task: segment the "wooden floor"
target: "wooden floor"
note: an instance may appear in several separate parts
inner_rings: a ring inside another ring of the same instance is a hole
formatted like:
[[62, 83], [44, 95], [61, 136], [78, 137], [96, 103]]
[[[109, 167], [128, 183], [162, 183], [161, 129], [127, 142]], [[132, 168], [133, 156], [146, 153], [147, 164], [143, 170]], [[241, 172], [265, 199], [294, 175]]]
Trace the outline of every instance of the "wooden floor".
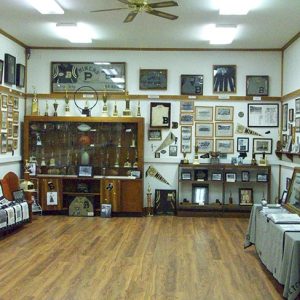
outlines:
[[62, 216], [35, 217], [35, 221], [0, 239], [0, 300], [59, 299], [202, 299], [208, 300], [221, 299], [239, 300], [246, 299], [282, 299], [282, 290], [263, 267], [256, 255], [254, 247], [243, 250], [243, 242], [248, 220], [232, 218], [190, 218], [167, 216], [136, 218], [121, 218], [103, 219], [99, 217], [89, 218], [81, 218]]

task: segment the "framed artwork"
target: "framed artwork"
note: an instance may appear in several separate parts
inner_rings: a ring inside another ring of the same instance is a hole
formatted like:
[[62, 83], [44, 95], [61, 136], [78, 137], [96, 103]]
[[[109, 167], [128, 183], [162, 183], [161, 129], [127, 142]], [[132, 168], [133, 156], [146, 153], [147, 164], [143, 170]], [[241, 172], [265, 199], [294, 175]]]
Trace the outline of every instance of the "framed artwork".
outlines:
[[239, 191], [239, 204], [242, 205], [246, 205], [250, 206], [253, 205], [253, 189], [251, 188], [240, 188]]
[[2, 111], [1, 114], [1, 129], [6, 130], [7, 128], [7, 111]]
[[209, 186], [206, 184], [200, 184], [202, 185], [197, 184], [193, 184], [192, 187], [192, 203], [199, 205], [204, 205], [209, 203]]
[[260, 138], [253, 138], [253, 153], [258, 154], [264, 154], [262, 153], [268, 154], [272, 154], [272, 139]]
[[12, 121], [8, 121], [7, 124], [7, 137], [9, 138], [13, 137], [13, 123]]
[[269, 76], [247, 75], [249, 76], [246, 76], [246, 96], [268, 96], [269, 90]]
[[300, 98], [296, 98], [298, 99], [295, 99], [295, 113], [298, 114], [300, 113]]
[[142, 90], [166, 90], [167, 88], [167, 69], [140, 69], [139, 78], [139, 89]]
[[180, 116], [180, 124], [183, 125], [193, 125], [194, 121], [194, 113], [181, 113]]
[[171, 103], [157, 103], [151, 102], [150, 105], [150, 127], [170, 128], [171, 107]]
[[153, 210], [154, 215], [167, 214], [165, 215], [171, 214], [171, 215], [175, 214], [176, 210], [176, 190], [167, 190], [155, 189], [154, 201], [154, 205]]
[[214, 140], [212, 139], [207, 139], [197, 138], [196, 136], [195, 141], [195, 146], [198, 147], [198, 153], [207, 153], [213, 151], [214, 151]]
[[9, 105], [13, 105], [14, 101], [14, 97], [11, 95], [8, 96], [8, 100], [7, 104]]
[[248, 171], [242, 171], [241, 174], [241, 181], [244, 182], [249, 182], [250, 180], [250, 172]]
[[288, 115], [288, 105], [287, 103], [283, 105], [282, 106], [282, 129], [283, 131], [287, 131], [287, 127]]
[[2, 102], [1, 105], [2, 108], [7, 108], [8, 99], [8, 95], [4, 94], [1, 95], [2, 100], [1, 98], [2, 101], [0, 102]]
[[211, 180], [214, 181], [222, 181], [222, 173], [220, 172], [213, 172], [211, 175]]
[[248, 104], [248, 127], [278, 127], [279, 125], [279, 104], [273, 104], [263, 103], [261, 104]]
[[192, 141], [192, 126], [181, 126], [181, 152], [184, 153], [191, 153]]
[[30, 175], [32, 176], [36, 176], [36, 170], [37, 166], [36, 162], [29, 162], [28, 165], [28, 170]]
[[225, 174], [226, 182], [236, 182], [236, 173], [229, 172]]
[[215, 125], [215, 137], [232, 137], [233, 135], [233, 123], [231, 122], [216, 122]]
[[14, 110], [18, 110], [19, 108], [19, 98], [18, 97], [14, 97], [13, 102], [13, 106]]
[[192, 180], [192, 173], [191, 172], [183, 171], [185, 172], [181, 172], [181, 180]]
[[249, 138], [239, 137], [237, 139], [237, 152], [249, 152]]
[[216, 145], [216, 152], [220, 152], [226, 154], [234, 153], [234, 140], [232, 139], [218, 139], [215, 141]]
[[13, 139], [13, 149], [16, 150], [18, 146], [18, 139]]
[[194, 112], [194, 102], [192, 101], [181, 101], [180, 104], [180, 109], [181, 113], [192, 112]]
[[9, 119], [13, 119], [13, 105], [9, 104], [7, 107], [7, 118]]
[[0, 60], [0, 84], [2, 84], [3, 73], [3, 69], [4, 61], [2, 60]]
[[15, 57], [11, 55], [6, 53], [5, 56], [5, 65], [4, 78], [4, 82], [10, 84], [15, 84], [16, 80], [16, 59]]
[[6, 153], [7, 151], [7, 133], [1, 133], [1, 153]]
[[201, 137], [206, 138], [213, 137], [213, 123], [202, 123], [199, 122], [195, 123], [195, 137]]
[[78, 168], [78, 177], [93, 177], [93, 166], [89, 165], [79, 165]]
[[296, 117], [295, 120], [295, 128], [296, 132], [300, 132], [300, 117]]
[[215, 109], [215, 121], [233, 121], [234, 107], [232, 106], [216, 106]]
[[181, 75], [181, 95], [203, 95], [203, 75]]
[[24, 87], [25, 83], [25, 66], [21, 64], [17, 64], [16, 73], [16, 85], [19, 87]]
[[268, 182], [268, 174], [257, 174], [257, 182]]
[[235, 93], [236, 91], [236, 66], [234, 65], [214, 65], [213, 68], [213, 93]]
[[12, 138], [8, 138], [7, 141], [7, 152], [12, 152], [13, 150], [13, 139]]
[[12, 114], [13, 118], [13, 122], [14, 124], [18, 124], [19, 120], [19, 112], [17, 111], [13, 111]]
[[294, 120], [294, 109], [289, 109], [289, 122], [293, 122]]
[[149, 129], [148, 132], [148, 140], [162, 140], [162, 133], [160, 129]]
[[213, 121], [213, 107], [211, 106], [195, 106], [195, 121]]
[[178, 150], [177, 145], [170, 145], [169, 148], [169, 156], [175, 156], [176, 158]]

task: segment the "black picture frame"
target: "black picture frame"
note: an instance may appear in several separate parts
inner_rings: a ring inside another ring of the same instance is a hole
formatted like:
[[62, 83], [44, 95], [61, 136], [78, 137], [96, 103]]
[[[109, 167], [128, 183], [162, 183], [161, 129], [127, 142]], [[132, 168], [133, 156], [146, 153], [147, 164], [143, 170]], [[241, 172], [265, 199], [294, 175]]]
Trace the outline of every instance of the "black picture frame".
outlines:
[[273, 140], [270, 138], [253, 138], [253, 148], [252, 148], [253, 153], [258, 154], [272, 154]]
[[288, 191], [286, 190], [284, 190], [280, 199], [279, 200], [279, 204], [284, 205], [286, 204], [287, 197], [288, 195]]
[[181, 180], [192, 180], [192, 172], [183, 171], [182, 173], [181, 171]]
[[277, 103], [266, 103], [254, 104], [250, 103], [249, 105], [248, 103], [248, 127], [278, 127], [279, 125], [279, 104]]
[[248, 171], [242, 171], [241, 174], [241, 181], [244, 182], [249, 182], [250, 180], [250, 172]]
[[289, 108], [288, 114], [289, 118], [288, 116], [289, 122], [293, 122], [294, 120], [294, 110], [292, 107], [290, 110]]
[[246, 78], [246, 96], [268, 96], [269, 92], [269, 76], [267, 75], [247, 75]]
[[223, 174], [220, 172], [213, 172], [211, 175], [211, 181], [222, 181], [223, 177]]
[[259, 182], [268, 182], [268, 174], [262, 174], [258, 173], [257, 176], [256, 181]]
[[213, 93], [236, 93], [236, 65], [213, 65]]
[[2, 84], [3, 76], [3, 69], [4, 61], [2, 60], [0, 60], [0, 84]]
[[169, 145], [169, 156], [176, 157], [178, 153], [178, 149], [177, 145]]
[[159, 102], [151, 102], [150, 105], [150, 127], [153, 128], [170, 128], [171, 118], [171, 103]]
[[25, 85], [25, 66], [21, 64], [17, 64], [16, 71], [16, 86], [20, 87], [24, 87]]
[[250, 206], [254, 205], [253, 204], [253, 189], [251, 188], [239, 188], [239, 205]]
[[176, 214], [176, 190], [155, 189], [153, 211], [154, 215], [172, 215]]
[[237, 174], [233, 172], [229, 172], [225, 174], [226, 180], [226, 182], [236, 182], [237, 176]]
[[15, 84], [16, 80], [16, 57], [6, 53], [5, 56], [5, 63], [4, 78], [4, 82], [8, 84]]
[[167, 69], [140, 69], [139, 76], [139, 89], [142, 90], [167, 90], [167, 73], [168, 75]]
[[91, 165], [79, 165], [78, 168], [77, 176], [80, 177], [91, 177], [89, 178], [93, 177], [93, 166]]
[[242, 137], [238, 137], [237, 140], [237, 152], [249, 152], [249, 138]]
[[158, 140], [162, 140], [162, 133], [160, 129], [149, 129], [148, 132], [148, 140], [151, 141], [151, 140], [153, 141], [157, 140], [158, 142]]
[[203, 80], [204, 76], [202, 75], [192, 75], [182, 74], [181, 77], [180, 85], [181, 89], [181, 95], [203, 95]]

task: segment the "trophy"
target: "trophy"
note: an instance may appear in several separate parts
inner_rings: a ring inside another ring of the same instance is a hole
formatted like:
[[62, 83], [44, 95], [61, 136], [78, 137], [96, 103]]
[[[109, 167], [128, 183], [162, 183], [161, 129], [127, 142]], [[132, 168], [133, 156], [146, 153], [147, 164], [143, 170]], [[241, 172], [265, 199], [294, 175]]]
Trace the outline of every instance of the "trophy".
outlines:
[[38, 133], [36, 133], [36, 146], [42, 146], [42, 141], [40, 137], [40, 134]]
[[256, 155], [254, 152], [252, 155], [251, 165], [257, 165]]
[[67, 92], [67, 89], [65, 89], [65, 116], [69, 116], [71, 115], [70, 113], [69, 100]]
[[153, 216], [152, 209], [152, 194], [150, 185], [148, 183], [147, 194], [147, 216]]
[[138, 158], [137, 151], [135, 151], [135, 160], [133, 164], [133, 168], [138, 168]]
[[232, 192], [230, 190], [229, 200], [229, 204], [233, 204]]
[[54, 153], [52, 151], [51, 157], [49, 162], [49, 166], [51, 167], [55, 167], [56, 166], [56, 162], [54, 157]]
[[136, 142], [134, 132], [132, 135], [132, 139], [130, 147], [133, 148], [137, 147], [136, 146]]
[[58, 106], [58, 102], [57, 104], [56, 99], [53, 105], [54, 109], [54, 113], [53, 116], [58, 116], [57, 112]]
[[263, 152], [262, 157], [259, 161], [259, 164], [257, 165], [262, 166], [267, 166], [267, 159], [265, 153], [266, 152]]
[[117, 106], [117, 102], [115, 101], [114, 109], [113, 113], [113, 117], [118, 117], [118, 111]]
[[216, 152], [212, 151], [210, 153], [211, 158], [210, 159], [210, 163], [213, 164], [219, 164], [219, 158], [220, 152]]
[[129, 151], [127, 155], [126, 162], [124, 164], [124, 168], [131, 168], [131, 162], [129, 160]]
[[140, 101], [138, 101], [137, 113], [136, 114], [137, 117], [141, 117], [141, 112]]
[[197, 165], [200, 164], [198, 150], [198, 146], [195, 146], [195, 152], [193, 164]]
[[186, 157], [187, 153], [185, 152], [183, 152], [183, 160], [180, 162], [184, 164], [189, 164], [189, 161]]
[[48, 116], [49, 115], [48, 110], [49, 109], [48, 100], [46, 100], [45, 108], [45, 112], [44, 116]]
[[33, 87], [34, 91], [34, 96], [32, 100], [31, 115], [39, 115], [38, 99], [37, 98], [35, 87]]
[[123, 112], [123, 116], [130, 116], [128, 117], [132, 116], [132, 114], [130, 108], [130, 101], [128, 91], [126, 91], [125, 94], [125, 110]]
[[104, 101], [101, 115], [101, 117], [107, 117], [109, 116], [108, 111], [107, 100], [107, 96], [105, 92], [104, 91], [103, 98], [103, 103]]
[[117, 148], [116, 153], [116, 158], [115, 162], [114, 167], [119, 168], [119, 159], [120, 153], [119, 155], [119, 151]]

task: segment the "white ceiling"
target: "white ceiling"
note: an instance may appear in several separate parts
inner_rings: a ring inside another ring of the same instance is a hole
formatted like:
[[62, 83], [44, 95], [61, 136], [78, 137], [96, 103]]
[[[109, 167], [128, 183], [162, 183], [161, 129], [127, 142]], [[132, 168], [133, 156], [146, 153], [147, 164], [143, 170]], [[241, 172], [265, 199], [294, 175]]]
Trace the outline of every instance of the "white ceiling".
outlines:
[[[231, 45], [226, 45], [224, 48], [281, 48], [294, 36], [300, 31], [300, 0], [256, 0], [260, 4], [246, 16], [220, 16], [217, 9], [216, 0], [177, 0], [179, 6], [159, 9], [165, 12], [180, 16], [177, 20], [172, 21], [144, 13], [138, 14], [132, 23], [122, 23], [130, 10], [124, 10], [94, 13], [90, 13], [91, 10], [125, 7], [125, 5], [116, 0], [56, 0], [65, 10], [65, 15], [42, 15], [28, 4], [28, 0], [1, 0], [0, 23], [0, 28], [25, 44], [31, 47], [80, 47], [85, 46], [89, 47], [162, 48], [223, 48], [219, 46], [209, 45], [208, 41], [203, 40], [201, 36], [204, 26], [212, 23], [223, 24], [238, 24], [238, 36]], [[93, 44], [73, 44], [57, 35], [52, 28], [59, 22], [82, 22], [88, 24], [94, 31]], [[149, 4], [160, 0], [149, 0]]]

